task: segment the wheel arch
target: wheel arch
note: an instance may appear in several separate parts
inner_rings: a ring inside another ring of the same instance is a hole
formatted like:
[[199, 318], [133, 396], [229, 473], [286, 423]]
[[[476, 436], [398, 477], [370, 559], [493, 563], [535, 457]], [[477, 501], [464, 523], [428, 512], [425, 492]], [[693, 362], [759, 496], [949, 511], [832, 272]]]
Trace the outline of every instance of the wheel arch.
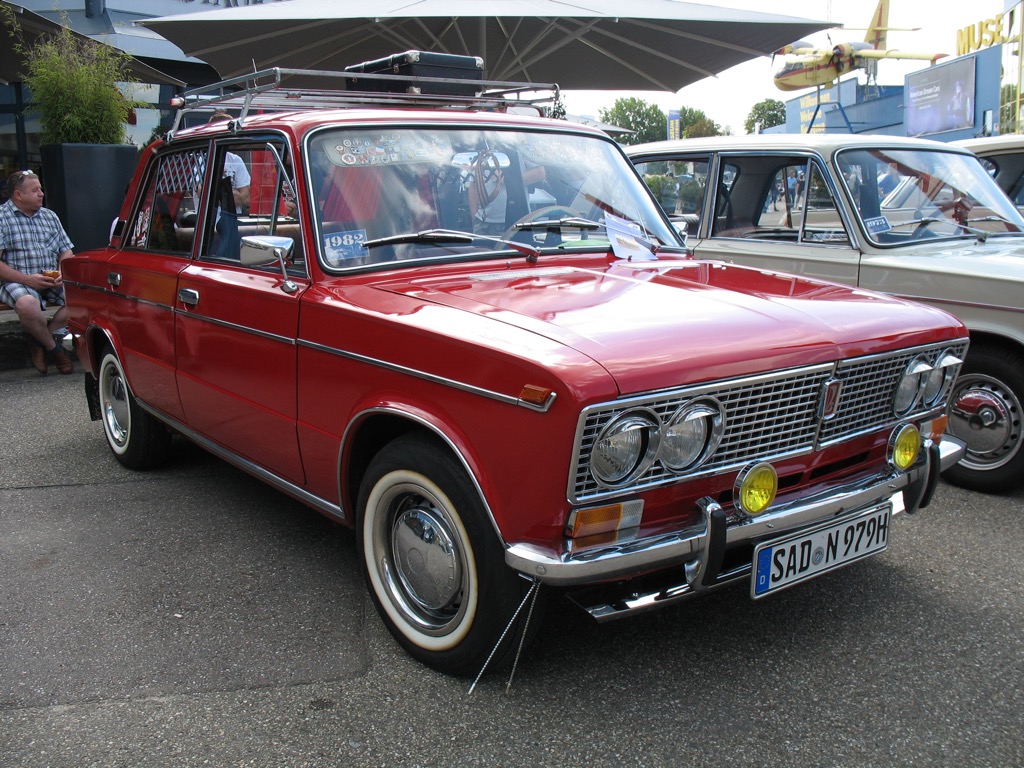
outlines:
[[358, 513], [357, 507], [361, 482], [373, 457], [386, 445], [401, 436], [414, 433], [427, 437], [452, 456], [463, 468], [486, 513], [492, 529], [504, 549], [505, 541], [479, 479], [478, 468], [464, 448], [465, 444], [448, 433], [443, 426], [425, 414], [408, 412], [391, 407], [377, 407], [362, 411], [350, 422], [343, 437], [340, 461], [340, 496], [343, 508], [352, 511], [346, 517], [355, 526]]
[[996, 347], [1004, 349], [1010, 349], [1024, 356], [1024, 340], [1017, 338], [995, 331], [983, 329], [970, 329], [970, 333], [971, 347], [968, 348], [968, 357], [974, 347]]
[[115, 339], [115, 333], [109, 328], [94, 323], [86, 330], [86, 346], [88, 353], [88, 362], [90, 371], [97, 372], [104, 348], [109, 345], [119, 357], [118, 346]]

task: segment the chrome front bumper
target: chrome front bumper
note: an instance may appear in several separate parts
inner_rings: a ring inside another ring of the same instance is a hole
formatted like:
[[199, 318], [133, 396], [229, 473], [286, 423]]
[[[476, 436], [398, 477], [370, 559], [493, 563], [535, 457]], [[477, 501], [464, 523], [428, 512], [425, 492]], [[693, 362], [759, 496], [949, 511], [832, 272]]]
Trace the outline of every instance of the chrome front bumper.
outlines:
[[[510, 567], [544, 584], [563, 587], [581, 586], [630, 577], [665, 568], [681, 567], [684, 571], [686, 591], [691, 594], [707, 587], [717, 578], [722, 551], [733, 544], [779, 536], [821, 521], [853, 514], [870, 505], [891, 499], [894, 514], [904, 511], [914, 512], [924, 496], [925, 505], [940, 473], [961, 459], [966, 449], [963, 441], [947, 435], [937, 442], [928, 441], [917, 465], [905, 473], [895, 470], [828, 489], [817, 495], [778, 505], [766, 514], [726, 527], [724, 512], [714, 502], [704, 505], [702, 521], [698, 525], [678, 531], [577, 552], [564, 552], [557, 556], [539, 547], [522, 543], [507, 545], [505, 559]], [[904, 489], [911, 489], [913, 500], [907, 508], [904, 503]]]

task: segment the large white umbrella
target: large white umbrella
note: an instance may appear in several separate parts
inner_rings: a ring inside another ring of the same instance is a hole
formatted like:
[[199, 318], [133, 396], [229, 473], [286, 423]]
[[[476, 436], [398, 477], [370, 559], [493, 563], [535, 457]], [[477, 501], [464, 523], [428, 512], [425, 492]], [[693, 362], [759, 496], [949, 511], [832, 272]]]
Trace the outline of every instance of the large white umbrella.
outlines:
[[[17, 25], [20, 30], [18, 41], [30, 49], [37, 41], [51, 37], [61, 30], [61, 25], [14, 3], [0, 0], [0, 4], [9, 8], [13, 11]], [[15, 48], [8, 34], [14, 32], [5, 28], [0, 35], [0, 84], [21, 81], [27, 68], [23, 56]], [[126, 70], [141, 82], [148, 83], [163, 83], [177, 85], [185, 85], [182, 81], [157, 70], [133, 57], [129, 57], [126, 63]], [[72, 35], [81, 39], [86, 37], [72, 30]]]
[[832, 27], [835, 23], [668, 0], [368, 0], [289, 0], [150, 19], [140, 22], [175, 43], [187, 53], [208, 62], [225, 78], [272, 67], [343, 70], [346, 66], [413, 49], [483, 57], [486, 80], [556, 83], [563, 89], [676, 91], [685, 86], [762, 55], [815, 32]]

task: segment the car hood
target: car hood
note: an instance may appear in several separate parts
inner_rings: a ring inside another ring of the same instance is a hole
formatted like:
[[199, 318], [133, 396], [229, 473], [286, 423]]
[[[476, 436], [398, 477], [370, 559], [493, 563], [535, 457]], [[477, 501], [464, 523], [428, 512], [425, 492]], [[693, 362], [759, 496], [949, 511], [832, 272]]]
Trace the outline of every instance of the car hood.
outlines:
[[578, 266], [516, 267], [381, 283], [375, 287], [413, 299], [475, 314], [534, 333], [571, 348], [599, 363], [615, 380], [622, 394], [688, 383], [823, 362], [964, 335], [961, 324], [945, 312], [890, 297], [792, 276], [716, 262], [684, 260]]
[[1024, 308], [1024, 235], [991, 237], [983, 243], [973, 240], [959, 240], [948, 244], [911, 247], [865, 255], [862, 260], [861, 284], [872, 288], [883, 287], [886, 292], [923, 299], [946, 299], [952, 302]]

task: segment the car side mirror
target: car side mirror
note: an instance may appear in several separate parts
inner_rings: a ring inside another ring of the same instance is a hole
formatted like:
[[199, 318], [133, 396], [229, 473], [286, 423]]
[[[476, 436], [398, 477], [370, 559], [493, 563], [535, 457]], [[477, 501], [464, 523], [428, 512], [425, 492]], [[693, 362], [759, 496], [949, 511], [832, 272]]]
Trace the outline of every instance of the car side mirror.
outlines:
[[676, 221], [678, 222], [673, 222], [675, 229], [681, 240], [684, 247], [687, 247], [688, 231], [688, 223], [685, 221]]
[[256, 235], [242, 237], [240, 253], [240, 262], [242, 266], [252, 267], [269, 265], [275, 262], [279, 263], [284, 281], [282, 285], [282, 290], [289, 294], [296, 292], [299, 287], [288, 277], [286, 262], [290, 259], [294, 249], [294, 241], [291, 237]]

